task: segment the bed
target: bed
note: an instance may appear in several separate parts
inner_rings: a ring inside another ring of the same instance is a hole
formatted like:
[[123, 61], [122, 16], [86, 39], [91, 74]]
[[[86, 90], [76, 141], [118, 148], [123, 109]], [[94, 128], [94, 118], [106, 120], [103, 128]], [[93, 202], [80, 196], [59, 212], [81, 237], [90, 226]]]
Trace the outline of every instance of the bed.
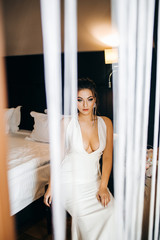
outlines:
[[8, 135], [8, 149], [9, 147], [8, 156], [8, 181], [9, 189], [10, 203], [11, 215], [13, 215], [20, 211], [37, 199], [44, 195], [45, 189], [45, 185], [47, 185], [49, 180], [50, 165], [49, 162], [50, 157], [49, 156], [49, 145], [50, 144], [36, 141], [33, 141], [29, 138], [30, 132], [21, 130], [17, 133], [13, 133]]
[[39, 199], [44, 195], [45, 191], [45, 186], [49, 183], [50, 167], [49, 139], [48, 128], [48, 115], [44, 113], [34, 112], [35, 111], [30, 112], [30, 117], [32, 117], [34, 121], [33, 130], [26, 130], [18, 129], [21, 121], [21, 106], [17, 106], [16, 108], [11, 108], [5, 109], [6, 125], [6, 131], [8, 142], [8, 181], [10, 204], [10, 212], [11, 216], [16, 215], [32, 203]]

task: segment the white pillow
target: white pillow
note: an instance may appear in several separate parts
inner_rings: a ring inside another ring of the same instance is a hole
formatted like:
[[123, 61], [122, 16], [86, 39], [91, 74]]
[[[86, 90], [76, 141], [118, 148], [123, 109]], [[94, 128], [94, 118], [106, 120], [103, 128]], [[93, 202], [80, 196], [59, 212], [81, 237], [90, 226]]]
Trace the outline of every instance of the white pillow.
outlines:
[[14, 111], [12, 116], [10, 120], [10, 131], [14, 133], [16, 133], [19, 129], [19, 127], [21, 119], [21, 115], [20, 110], [22, 106], [16, 106], [18, 107], [14, 108]]
[[10, 130], [10, 124], [11, 118], [13, 114], [14, 110], [14, 108], [6, 108], [5, 110], [5, 114], [6, 128], [6, 133], [8, 134]]
[[20, 112], [21, 106], [19, 106], [15, 108], [6, 108], [5, 110], [6, 126], [6, 133], [12, 132], [15, 133], [19, 130], [19, 126], [18, 128], [19, 124], [20, 126], [21, 114]]
[[31, 139], [37, 141], [44, 142], [48, 143], [49, 142], [49, 138], [48, 123], [48, 116], [46, 114], [42, 113], [40, 113], [32, 111], [31, 113], [30, 111], [30, 115], [34, 118], [34, 128], [30, 136]]

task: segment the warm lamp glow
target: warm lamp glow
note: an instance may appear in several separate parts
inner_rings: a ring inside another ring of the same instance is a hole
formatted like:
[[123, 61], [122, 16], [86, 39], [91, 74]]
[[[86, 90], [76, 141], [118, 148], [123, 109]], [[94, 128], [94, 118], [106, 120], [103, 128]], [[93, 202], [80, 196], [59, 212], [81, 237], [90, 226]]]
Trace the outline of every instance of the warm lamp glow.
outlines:
[[119, 62], [118, 61], [118, 49], [116, 48], [110, 48], [112, 49], [107, 49], [103, 50], [105, 51], [105, 64], [110, 64]]
[[116, 34], [108, 34], [110, 35], [106, 34], [105, 36], [101, 36], [101, 43], [102, 41], [105, 45], [110, 47], [111, 48], [115, 48], [119, 46], [119, 38], [118, 34], [114, 33]]

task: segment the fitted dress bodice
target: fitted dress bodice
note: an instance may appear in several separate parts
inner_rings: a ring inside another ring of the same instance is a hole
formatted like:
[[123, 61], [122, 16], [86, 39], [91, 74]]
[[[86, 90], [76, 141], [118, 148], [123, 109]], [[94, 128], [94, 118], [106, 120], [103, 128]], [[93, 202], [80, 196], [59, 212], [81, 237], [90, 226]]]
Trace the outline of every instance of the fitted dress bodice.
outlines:
[[99, 116], [97, 120], [98, 122], [98, 129], [99, 145], [98, 149], [90, 153], [87, 152], [84, 148], [82, 135], [80, 125], [77, 118], [73, 117], [70, 121], [67, 128], [66, 133], [66, 152], [65, 157], [62, 163], [62, 176], [64, 180], [64, 181], [71, 182], [73, 181], [81, 183], [92, 181], [94, 181], [99, 178], [101, 174], [100, 171], [100, 166], [99, 161], [102, 154], [106, 145], [106, 126], [104, 120], [100, 117]]

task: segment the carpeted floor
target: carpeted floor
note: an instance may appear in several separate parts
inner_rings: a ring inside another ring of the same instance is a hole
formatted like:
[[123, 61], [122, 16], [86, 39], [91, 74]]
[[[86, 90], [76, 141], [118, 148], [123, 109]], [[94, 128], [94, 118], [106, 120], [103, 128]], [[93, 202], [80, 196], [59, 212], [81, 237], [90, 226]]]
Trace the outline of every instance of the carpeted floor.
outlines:
[[[24, 226], [18, 231], [16, 240], [54, 240], [54, 234], [50, 233], [48, 233], [47, 220], [48, 219], [44, 218], [43, 219], [39, 221], [34, 223], [35, 224], [29, 224], [29, 223]], [[67, 231], [66, 236], [66, 240], [71, 240], [71, 220], [70, 216], [67, 216], [66, 223], [66, 227]]]

